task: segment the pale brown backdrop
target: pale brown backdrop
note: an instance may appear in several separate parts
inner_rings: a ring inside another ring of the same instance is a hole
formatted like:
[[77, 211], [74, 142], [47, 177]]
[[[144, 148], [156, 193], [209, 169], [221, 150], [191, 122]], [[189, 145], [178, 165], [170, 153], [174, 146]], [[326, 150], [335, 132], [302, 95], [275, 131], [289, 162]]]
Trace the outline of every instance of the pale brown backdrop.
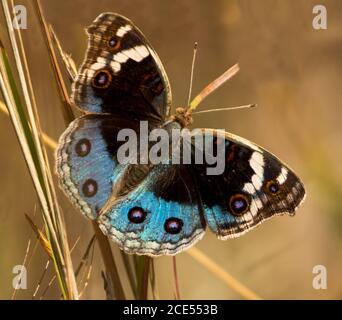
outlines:
[[[224, 242], [218, 240], [209, 231], [198, 247], [229, 272], [263, 298], [273, 299], [342, 298], [342, 211], [340, 202], [342, 198], [342, 151], [341, 146], [342, 92], [341, 87], [342, 55], [342, 1], [319, 1], [326, 6], [328, 13], [328, 30], [312, 29], [312, 9], [317, 1], [305, 0], [296, 1], [284, 0], [159, 1], [77, 0], [70, 1], [41, 0], [48, 20], [54, 27], [65, 50], [71, 53], [77, 64], [82, 61], [86, 47], [85, 29], [100, 12], [109, 11], [121, 13], [135, 22], [143, 31], [159, 54], [169, 75], [173, 91], [173, 106], [186, 104], [193, 43], [198, 40], [199, 45], [194, 84], [194, 94], [235, 62], [239, 62], [241, 70], [237, 76], [214, 94], [203, 104], [202, 108], [257, 103], [258, 109], [197, 115], [195, 126], [222, 128], [252, 140], [270, 150], [286, 162], [303, 178], [308, 194], [307, 199], [294, 218], [276, 217], [241, 238]], [[12, 292], [12, 266], [22, 263], [28, 239], [34, 237], [23, 213], [33, 214], [37, 199], [11, 123], [6, 115], [0, 113], [0, 144], [1, 148], [0, 169], [1, 180], [0, 205], [0, 299], [9, 299]], [[57, 139], [64, 129], [56, 88], [42, 36], [30, 1], [22, 0], [28, 10], [28, 29], [23, 32], [43, 128], [50, 136]], [[205, 299], [241, 299], [239, 295], [183, 252], [177, 256], [182, 298]], [[75, 261], [79, 260], [92, 234], [92, 228], [86, 219], [73, 209], [64, 195], [60, 193], [71, 242], [81, 235], [81, 241], [73, 254]], [[163, 257], [155, 260], [160, 298], [173, 298], [173, 287], [171, 258]], [[17, 299], [30, 298], [44, 268], [46, 256], [38, 246], [28, 269], [28, 290], [18, 292]], [[93, 274], [84, 299], [105, 298], [100, 272], [102, 265], [97, 249]], [[325, 265], [328, 272], [328, 289], [316, 291], [312, 286], [314, 265]], [[0, 37], [8, 49], [9, 45], [2, 13], [0, 19]], [[59, 298], [57, 289], [53, 288], [45, 298]]]

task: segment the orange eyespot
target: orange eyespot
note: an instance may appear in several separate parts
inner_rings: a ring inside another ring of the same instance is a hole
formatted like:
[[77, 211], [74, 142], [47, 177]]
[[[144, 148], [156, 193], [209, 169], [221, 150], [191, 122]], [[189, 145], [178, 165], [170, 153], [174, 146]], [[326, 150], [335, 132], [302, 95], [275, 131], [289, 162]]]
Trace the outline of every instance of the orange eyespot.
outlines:
[[248, 211], [249, 207], [249, 202], [250, 202], [247, 196], [243, 194], [236, 194], [232, 196], [231, 197], [229, 201], [229, 206], [232, 214], [239, 216], [242, 215]]
[[117, 37], [113, 36], [109, 38], [107, 42], [107, 45], [110, 49], [115, 50], [119, 49], [121, 45], [121, 41]]
[[103, 70], [98, 70], [95, 74], [92, 80], [92, 86], [99, 89], [103, 89], [108, 88], [110, 84], [112, 81], [112, 76], [110, 72], [108, 70], [102, 69]]
[[279, 184], [278, 181], [274, 180], [270, 180], [266, 182], [265, 188], [266, 192], [272, 195], [275, 195], [279, 193], [281, 189]]
[[82, 187], [82, 189], [84, 196], [88, 197], [92, 197], [96, 194], [98, 190], [98, 186], [96, 181], [92, 179], [89, 179], [85, 181]]

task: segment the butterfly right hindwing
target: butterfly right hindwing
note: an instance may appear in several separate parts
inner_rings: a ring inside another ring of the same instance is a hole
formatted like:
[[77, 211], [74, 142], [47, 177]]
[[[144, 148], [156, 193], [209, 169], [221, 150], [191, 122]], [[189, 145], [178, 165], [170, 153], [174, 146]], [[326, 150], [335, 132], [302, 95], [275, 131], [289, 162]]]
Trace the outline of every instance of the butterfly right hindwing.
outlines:
[[196, 184], [199, 190], [205, 218], [210, 229], [221, 239], [238, 237], [268, 219], [275, 215], [281, 215], [286, 213], [292, 215], [302, 202], [305, 196], [304, 186], [294, 172], [273, 155], [255, 144], [237, 136], [223, 132], [217, 137], [218, 130], [203, 129], [202, 132], [209, 130], [215, 144], [224, 144], [225, 150], [225, 162], [224, 173], [217, 175], [207, 175], [206, 170], [209, 166], [205, 163], [192, 165], [192, 169], [196, 178]]

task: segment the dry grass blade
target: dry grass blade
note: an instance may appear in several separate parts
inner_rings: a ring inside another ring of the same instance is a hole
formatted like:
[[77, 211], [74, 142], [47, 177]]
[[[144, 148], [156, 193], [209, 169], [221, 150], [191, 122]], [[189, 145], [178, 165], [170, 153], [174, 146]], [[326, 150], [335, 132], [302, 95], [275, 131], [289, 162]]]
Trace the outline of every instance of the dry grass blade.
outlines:
[[[46, 146], [47, 146], [53, 150], [55, 150], [57, 147], [57, 142], [54, 140], [49, 136], [43, 132], [42, 135], [43, 142], [44, 142]], [[0, 103], [0, 111], [7, 115], [9, 115], [9, 113], [5, 105], [1, 100]]]
[[[44, 297], [46, 293], [51, 286], [54, 282], [56, 280], [56, 276], [54, 275], [51, 279], [40, 297], [40, 299], [41, 301]], [[80, 237], [78, 237], [73, 245], [70, 250], [71, 254], [77, 245], [80, 239]], [[40, 287], [41, 282], [39, 282], [37, 286], [38, 287]], [[48, 260], [46, 265], [49, 266], [49, 260]], [[38, 289], [36, 288], [35, 292], [38, 293]], [[44, 276], [44, 274], [41, 279], [42, 280]]]
[[64, 64], [64, 66], [68, 73], [69, 79], [71, 81], [73, 81], [75, 78], [77, 74], [77, 69], [74, 60], [70, 57], [72, 56], [64, 52], [61, 46], [57, 36], [52, 26], [50, 24], [49, 26], [49, 30], [53, 39], [53, 40], [57, 47], [57, 49], [61, 57]]
[[15, 61], [25, 102], [28, 118], [26, 118], [26, 114], [22, 112], [23, 109], [7, 56], [3, 48], [1, 48], [1, 89], [22, 149], [41, 204], [47, 235], [50, 242], [53, 253], [53, 258], [62, 293], [64, 298], [77, 299], [78, 293], [72, 269], [72, 264], [66, 236], [65, 228], [63, 220], [59, 211], [46, 152], [44, 146], [41, 142], [41, 133], [35, 105], [35, 101], [22, 43], [20, 32], [18, 30], [19, 46], [16, 37], [15, 30], [12, 26], [12, 20], [10, 10], [6, 0], [2, 0], [2, 5], [6, 19], [8, 32], [15, 59]]
[[131, 255], [127, 255], [123, 250], [120, 250], [121, 257], [125, 267], [130, 285], [132, 291], [135, 299], [137, 299], [136, 290], [136, 278], [132, 267], [131, 262], [133, 258]]
[[180, 293], [179, 280], [177, 270], [176, 256], [174, 256], [172, 257], [173, 265], [174, 276], [175, 284], [175, 298], [176, 300], [180, 300]]
[[140, 256], [136, 257], [138, 261], [137, 264], [138, 268], [137, 269], [137, 276], [138, 280], [137, 287], [137, 291], [139, 300], [147, 300], [148, 298], [148, 291], [149, 275], [152, 258], [143, 256]]
[[155, 266], [154, 261], [155, 260], [151, 259], [151, 270], [150, 275], [151, 291], [153, 300], [158, 300], [160, 299], [158, 290], [157, 281], [155, 273]]
[[37, 15], [39, 19], [40, 24], [43, 31], [45, 41], [48, 51], [52, 66], [54, 70], [55, 79], [58, 85], [60, 96], [63, 103], [61, 110], [66, 124], [70, 123], [74, 118], [72, 110], [70, 107], [72, 104], [69, 98], [68, 91], [63, 80], [62, 72], [61, 72], [53, 46], [50, 32], [43, 13], [41, 5], [39, 0], [34, 0], [35, 7]]
[[[84, 272], [84, 276], [82, 276], [80, 283], [81, 286], [82, 282], [84, 283], [83, 287], [80, 292], [80, 296], [81, 298], [84, 294], [88, 285], [91, 275], [93, 267], [93, 263], [95, 248], [94, 241], [92, 240], [89, 246], [88, 245], [89, 250], [87, 254], [86, 264], [88, 265], [88, 268], [85, 268]], [[94, 235], [93, 239], [95, 240], [96, 238]], [[90, 252], [91, 249], [91, 254]]]
[[52, 285], [55, 281], [56, 279], [56, 275], [54, 275], [51, 279], [50, 281], [44, 290], [39, 299], [39, 300], [43, 300], [43, 299], [45, 296], [47, 292], [52, 286]]
[[[1, 48], [2, 54], [0, 61], [0, 87], [7, 106], [9, 111], [10, 116], [13, 124], [29, 170], [43, 210], [44, 215], [49, 215], [49, 208], [37, 170], [35, 161], [31, 152], [33, 148], [33, 144], [28, 142], [19, 114], [18, 110], [16, 107], [16, 100], [18, 103], [18, 100], [14, 98], [13, 93], [16, 90], [11, 91], [10, 83], [9, 79], [4, 77], [7, 71], [5, 63], [6, 56], [4, 56], [3, 48]], [[53, 229], [52, 220], [48, 218], [46, 223]], [[61, 281], [61, 289], [66, 297], [66, 292], [64, 286]]]
[[245, 286], [239, 281], [232, 276], [226, 271], [211, 259], [198, 249], [194, 247], [187, 251], [189, 255], [213, 274], [215, 275], [225, 282], [228, 286], [234, 290], [246, 299], [253, 300], [261, 300], [261, 298], [255, 293]]
[[87, 262], [89, 255], [90, 251], [94, 246], [96, 238], [97, 237], [93, 236], [87, 246], [85, 253], [84, 253], [80, 262], [77, 268], [76, 269], [75, 274], [77, 277], [79, 273], [82, 268]]
[[50, 260], [48, 260], [46, 264], [43, 272], [39, 281], [35, 290], [33, 294], [32, 299], [36, 299], [35, 298], [37, 295], [42, 283], [44, 278], [46, 274], [50, 264]]
[[30, 217], [26, 214], [25, 215], [25, 216], [33, 230], [42, 246], [45, 251], [51, 259], [53, 258], [53, 254], [52, 249], [50, 243], [44, 234], [34, 223]]
[[93, 221], [94, 228], [96, 237], [97, 237], [100, 249], [104, 263], [106, 267], [106, 280], [110, 282], [107, 287], [108, 291], [111, 287], [114, 292], [110, 295], [118, 299], [123, 300], [125, 299], [125, 295], [119, 275], [114, 259], [110, 246], [108, 239], [102, 232], [99, 228], [96, 221]]

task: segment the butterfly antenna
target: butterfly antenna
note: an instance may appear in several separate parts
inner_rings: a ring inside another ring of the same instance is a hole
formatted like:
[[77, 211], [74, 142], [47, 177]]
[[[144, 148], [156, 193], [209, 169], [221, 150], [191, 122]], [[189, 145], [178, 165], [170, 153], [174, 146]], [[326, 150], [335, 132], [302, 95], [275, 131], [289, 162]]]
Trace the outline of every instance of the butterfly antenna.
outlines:
[[191, 113], [193, 114], [197, 114], [213, 112], [221, 111], [234, 110], [243, 109], [247, 109], [257, 107], [257, 104], [246, 104], [248, 105], [234, 106], [226, 107], [211, 109], [198, 111]]
[[196, 41], [194, 45], [193, 56], [191, 68], [190, 79], [189, 93], [188, 97], [188, 101], [187, 106], [190, 106], [190, 103], [192, 92], [193, 81], [194, 69], [196, 59], [198, 43]]
[[214, 91], [217, 89], [228, 80], [234, 76], [239, 70], [239, 66], [240, 65], [236, 64], [230, 68], [226, 71], [223, 74], [208, 85], [195, 97], [189, 105], [189, 109], [192, 111], [196, 109], [199, 104]]

